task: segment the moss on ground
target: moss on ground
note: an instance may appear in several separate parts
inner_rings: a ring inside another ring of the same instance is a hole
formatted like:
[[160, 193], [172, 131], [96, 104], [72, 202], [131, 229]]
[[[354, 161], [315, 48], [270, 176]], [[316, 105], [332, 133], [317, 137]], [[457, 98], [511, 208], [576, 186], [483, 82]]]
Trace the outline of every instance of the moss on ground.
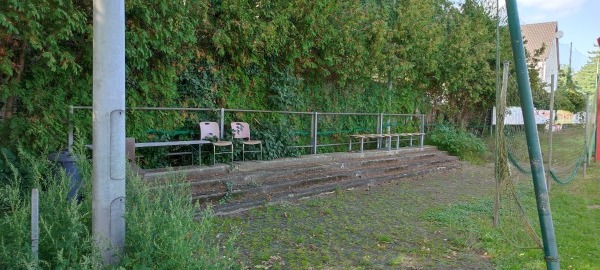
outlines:
[[339, 191], [332, 195], [307, 199], [298, 203], [276, 204], [252, 211], [242, 216], [223, 219], [227, 227], [241, 229], [242, 235], [238, 238], [240, 250], [244, 255], [248, 268], [256, 266], [273, 269], [470, 269], [489, 269], [493, 267], [480, 246], [471, 240], [473, 236], [465, 236], [455, 228], [446, 228], [428, 216], [428, 210], [447, 205], [469, 202], [479, 198], [491, 196], [493, 189], [493, 171], [491, 167], [474, 167], [467, 165], [461, 170], [406, 180], [395, 181], [378, 186]]
[[[523, 220], [518, 217], [511, 219], [504, 215], [499, 228], [492, 228], [492, 216], [494, 184], [492, 165], [478, 166], [463, 164], [462, 169], [441, 174], [390, 182], [379, 186], [337, 191], [332, 195], [307, 199], [296, 203], [276, 204], [254, 210], [241, 216], [220, 219], [227, 230], [243, 232], [238, 239], [238, 246], [242, 255], [243, 264], [248, 268], [277, 269], [545, 269], [542, 250], [536, 247], [536, 238], [524, 230]], [[561, 264], [566, 269], [594, 269], [600, 262], [596, 254], [600, 253], [600, 246], [593, 236], [600, 224], [600, 180], [600, 169], [593, 165], [586, 178], [579, 176], [571, 184], [564, 186], [555, 185], [552, 190], [551, 201]], [[529, 220], [533, 225], [533, 229], [539, 236], [539, 228], [531, 180], [524, 178], [519, 181], [517, 192]]]

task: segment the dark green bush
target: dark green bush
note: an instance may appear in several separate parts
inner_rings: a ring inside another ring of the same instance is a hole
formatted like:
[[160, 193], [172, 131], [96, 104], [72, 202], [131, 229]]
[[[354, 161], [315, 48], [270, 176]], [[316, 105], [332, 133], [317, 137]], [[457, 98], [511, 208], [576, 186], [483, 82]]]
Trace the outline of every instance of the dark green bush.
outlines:
[[439, 149], [447, 151], [452, 155], [458, 156], [463, 160], [476, 163], [482, 161], [486, 151], [486, 147], [484, 141], [473, 134], [458, 130], [451, 126], [445, 125], [438, 125], [433, 131], [428, 133], [426, 137], [426, 143], [437, 146]]
[[16, 160], [16, 156], [7, 148], [2, 147], [1, 149], [0, 147], [0, 184], [2, 184], [10, 178], [12, 174], [12, 171], [10, 167], [10, 164], [14, 164], [15, 160]]

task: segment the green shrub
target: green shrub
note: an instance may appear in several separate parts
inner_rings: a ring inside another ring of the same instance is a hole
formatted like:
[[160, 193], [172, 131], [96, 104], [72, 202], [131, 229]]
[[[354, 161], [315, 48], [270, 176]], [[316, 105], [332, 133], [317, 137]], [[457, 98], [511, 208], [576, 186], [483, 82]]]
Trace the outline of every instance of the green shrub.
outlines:
[[123, 266], [128, 269], [231, 269], [238, 268], [235, 262], [236, 252], [233, 246], [235, 235], [225, 236], [219, 233], [214, 221], [214, 215], [210, 209], [202, 212], [199, 221], [195, 220], [197, 206], [191, 203], [191, 194], [188, 186], [177, 184], [173, 180], [162, 187], [150, 189], [137, 177], [130, 177], [134, 180], [128, 182], [127, 205], [127, 212], [126, 217], [127, 223], [126, 252], [123, 262]]
[[16, 158], [14, 154], [7, 148], [2, 147], [1, 149], [0, 147], [0, 185], [5, 185], [3, 184], [11, 178], [12, 172], [10, 165], [10, 164], [14, 164]]
[[0, 195], [3, 207], [0, 211], [0, 269], [23, 269], [35, 267], [30, 244], [31, 234], [30, 210], [31, 206], [31, 186], [39, 189], [39, 266], [51, 269], [95, 269], [99, 267], [99, 259], [92, 250], [91, 232], [90, 228], [91, 220], [91, 203], [87, 199], [78, 204], [76, 200], [67, 200], [68, 186], [69, 181], [64, 172], [55, 174], [51, 172], [51, 164], [44, 159], [40, 160], [21, 152], [18, 156], [20, 168], [28, 168], [28, 170], [18, 169], [11, 162], [12, 175], [0, 189]]
[[[30, 187], [36, 187], [39, 191], [39, 266], [48, 269], [101, 269], [101, 259], [93, 247], [91, 228], [92, 209], [91, 190], [91, 164], [84, 160], [78, 162], [84, 183], [81, 191], [82, 199], [79, 203], [75, 200], [67, 200], [69, 178], [61, 170], [57, 173], [52, 173], [52, 163], [20, 152], [17, 159], [21, 165], [18, 170], [11, 162], [7, 165], [11, 170], [11, 175], [0, 188], [0, 269], [29, 269], [35, 267], [30, 244], [30, 207]], [[164, 187], [148, 187], [138, 176], [129, 174], [127, 180], [127, 191], [126, 220], [127, 228], [125, 253], [120, 266], [129, 269], [237, 269], [236, 252], [233, 247], [234, 235], [223, 235], [218, 232], [219, 228], [215, 226], [213, 213], [209, 210], [202, 212], [200, 221], [196, 220], [197, 206], [192, 203], [189, 186], [183, 185], [176, 185], [172, 182]]]
[[484, 141], [473, 134], [457, 130], [454, 127], [445, 125], [439, 125], [431, 132], [427, 133], [427, 143], [438, 147], [439, 149], [447, 151], [452, 155], [457, 156], [466, 161], [477, 163], [482, 161], [486, 151], [486, 147]]

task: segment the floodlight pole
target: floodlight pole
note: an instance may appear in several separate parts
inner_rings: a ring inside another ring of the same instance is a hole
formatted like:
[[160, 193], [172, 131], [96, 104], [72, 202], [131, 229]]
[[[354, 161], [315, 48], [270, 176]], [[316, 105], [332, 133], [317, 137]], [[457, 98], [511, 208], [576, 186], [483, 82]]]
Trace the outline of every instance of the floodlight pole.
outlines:
[[125, 113], [125, 5], [124, 0], [93, 0], [93, 159], [92, 230], [94, 245], [99, 249], [105, 264], [116, 264], [121, 257], [124, 246], [125, 232]]
[[511, 41], [515, 63], [518, 84], [524, 122], [526, 130], [526, 136], [537, 206], [544, 248], [545, 259], [548, 270], [560, 269], [558, 252], [552, 219], [548, 192], [545, 178], [543, 161], [537, 128], [535, 120], [529, 77], [523, 44], [520, 22], [517, 7], [516, 0], [506, 0], [506, 4]]

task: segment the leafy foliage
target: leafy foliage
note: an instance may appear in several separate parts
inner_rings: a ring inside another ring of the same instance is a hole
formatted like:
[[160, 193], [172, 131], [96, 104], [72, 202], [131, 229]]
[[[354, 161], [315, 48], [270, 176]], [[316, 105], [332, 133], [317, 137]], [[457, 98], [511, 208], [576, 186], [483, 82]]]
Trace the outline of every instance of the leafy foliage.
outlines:
[[[0, 8], [0, 100], [6, 102], [5, 128], [10, 132], [0, 141], [13, 143], [20, 140], [27, 143], [27, 147], [33, 149], [43, 149], [48, 146], [56, 150], [60, 144], [65, 145], [66, 137], [58, 134], [65, 134], [65, 119], [67, 119], [67, 107], [64, 102], [87, 104], [91, 103], [91, 95], [85, 95], [86, 91], [71, 91], [77, 89], [89, 89], [91, 85], [91, 2], [79, 1], [16, 1], [10, 0]], [[14, 110], [18, 113], [18, 117], [13, 117]]]
[[273, 159], [289, 156], [298, 156], [299, 152], [294, 148], [289, 147], [293, 144], [293, 137], [285, 125], [285, 123], [282, 123], [278, 125], [272, 124], [268, 124], [269, 126], [262, 131], [256, 132], [256, 136], [262, 140], [264, 144], [263, 158], [268, 160]]
[[0, 195], [2, 202], [0, 225], [3, 229], [0, 233], [0, 268], [28, 269], [36, 267], [29, 242], [31, 238], [30, 223], [31, 212], [30, 192], [31, 188], [37, 188], [39, 192], [39, 222], [39, 261], [38, 265], [44, 268], [51, 268], [98, 269], [99, 261], [92, 248], [90, 225], [91, 223], [91, 200], [87, 200], [80, 204], [75, 200], [67, 200], [68, 187], [69, 179], [64, 172], [58, 173], [52, 173], [51, 164], [44, 160], [39, 160], [20, 151], [19, 159], [23, 167], [28, 169], [22, 172], [14, 167], [13, 175], [7, 183], [0, 188]]
[[[64, 172], [52, 173], [52, 166], [48, 161], [35, 158], [21, 151], [18, 158], [26, 169], [26, 175], [12, 166], [14, 170], [12, 177], [0, 187], [0, 269], [25, 269], [38, 268], [33, 260], [30, 244], [30, 187], [38, 188], [40, 201], [39, 267], [51, 269], [102, 269], [100, 256], [93, 248], [91, 230], [92, 203], [91, 192], [91, 164], [84, 160], [77, 162], [84, 182], [81, 192], [83, 198], [79, 204], [76, 200], [66, 200], [70, 181]], [[189, 186], [171, 185], [151, 189], [138, 176], [129, 174], [127, 179], [128, 189], [126, 212], [127, 226], [125, 254], [120, 266], [129, 269], [159, 268], [164, 269], [234, 269], [239, 268], [235, 262], [237, 254], [232, 245], [236, 234], [218, 235], [219, 228], [215, 226], [214, 216], [210, 210], [202, 211], [200, 223], [196, 219], [196, 212], [199, 208], [191, 202]]]
[[597, 65], [600, 60], [600, 48], [597, 46], [595, 46], [595, 51], [590, 52], [590, 57], [587, 63], [582, 67], [580, 71], [573, 75], [573, 79], [578, 86], [580, 87], [581, 91], [592, 94], [596, 92], [596, 77]]
[[427, 141], [433, 145], [435, 145], [442, 150], [448, 151], [450, 154], [458, 156], [462, 159], [472, 162], [479, 162], [483, 161], [483, 155], [485, 154], [486, 148], [485, 142], [471, 133], [464, 132], [456, 130], [454, 127], [447, 125], [439, 125], [431, 132], [427, 134]]
[[133, 181], [128, 181], [129, 185], [128, 199], [131, 203], [127, 205], [127, 224], [126, 252], [121, 265], [127, 269], [136, 268], [187, 269], [229, 269], [236, 268], [234, 260], [236, 255], [233, 246], [235, 235], [216, 237], [219, 228], [215, 226], [214, 216], [210, 209], [202, 212], [200, 222], [195, 220], [197, 205], [192, 204], [189, 188], [170, 184], [158, 189], [150, 189], [138, 178], [133, 178]]
[[[348, 1], [307, 0], [279, 1], [200, 0], [196, 1], [134, 1], [126, 1], [126, 106], [132, 110], [127, 116], [127, 135], [142, 140], [149, 139], [148, 129], [172, 130], [192, 125], [208, 115], [165, 113], [151, 115], [134, 109], [138, 107], [192, 107], [289, 110], [302, 111], [431, 113], [432, 120], [439, 122], [447, 121], [465, 127], [471, 122], [484, 122], [494, 97], [495, 33], [497, 17], [491, 13], [486, 1], [465, 1], [459, 5], [447, 0]], [[1, 133], [3, 144], [14, 148], [19, 141], [26, 142], [28, 150], [60, 149], [66, 146], [68, 105], [91, 105], [92, 57], [92, 3], [70, 0], [57, 0], [42, 3], [10, 0], [0, 10], [0, 102], [6, 103], [7, 112]], [[76, 127], [81, 127], [81, 138], [91, 138], [91, 116], [80, 113], [72, 117]], [[510, 54], [507, 30], [502, 27], [501, 59], [508, 59]]]
[[10, 179], [13, 173], [12, 171], [11, 164], [14, 164], [16, 160], [16, 156], [7, 148], [0, 148], [0, 183], [3, 185]]
[[572, 112], [581, 112], [586, 110], [586, 96], [582, 92], [578, 86], [573, 79], [573, 75], [571, 69], [567, 67], [568, 68], [561, 68], [559, 78], [559, 80], [555, 95], [555, 104], [554, 109], [562, 110], [566, 110]]

